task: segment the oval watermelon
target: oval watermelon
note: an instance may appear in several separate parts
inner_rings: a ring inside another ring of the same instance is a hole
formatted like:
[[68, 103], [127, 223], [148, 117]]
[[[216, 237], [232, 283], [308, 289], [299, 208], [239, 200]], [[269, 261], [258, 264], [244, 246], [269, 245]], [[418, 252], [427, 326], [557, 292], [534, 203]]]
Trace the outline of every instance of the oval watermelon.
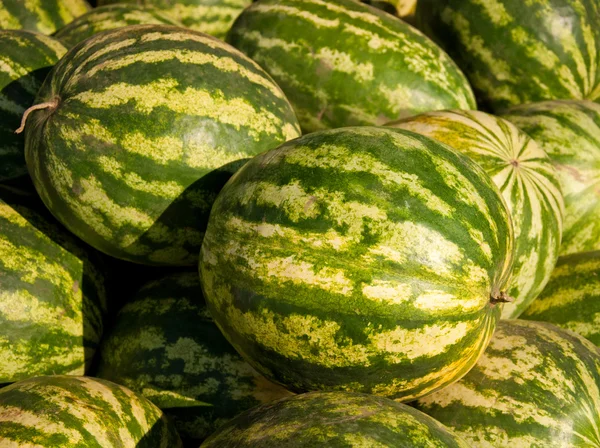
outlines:
[[484, 168], [501, 191], [511, 213], [515, 232], [515, 259], [512, 279], [508, 294], [514, 301], [503, 306], [502, 318], [517, 318], [543, 289], [549, 278], [557, 260], [561, 238], [564, 203], [556, 171], [546, 153], [528, 136], [506, 120], [479, 111], [438, 111], [423, 114], [388, 124], [390, 126], [417, 132], [447, 144], [467, 155]]
[[509, 106], [537, 101], [561, 99], [588, 99], [595, 100], [600, 98], [600, 72], [598, 68], [600, 41], [600, 4], [595, 0], [540, 0], [536, 1], [506, 0], [418, 0], [415, 20], [417, 26], [439, 43], [462, 68], [472, 84], [481, 106], [497, 111]]
[[258, 65], [222, 41], [191, 30], [163, 25], [135, 25], [105, 32], [90, 38], [67, 54], [55, 67], [42, 87], [36, 101], [48, 105], [48, 109], [35, 111], [29, 117], [26, 128], [26, 161], [37, 191], [53, 214], [70, 230], [92, 246], [112, 256], [139, 263], [163, 265], [192, 265], [196, 263], [209, 212], [218, 191], [245, 159], [299, 135], [299, 127], [293, 110], [281, 90]]
[[82, 41], [100, 32], [136, 24], [156, 24], [181, 25], [176, 21], [166, 17], [157, 10], [153, 8], [132, 4], [115, 4], [95, 8], [89, 12], [79, 17], [67, 25], [56, 32], [54, 36], [70, 48]]
[[203, 299], [197, 272], [186, 272], [171, 275], [147, 284], [119, 311], [112, 328], [106, 333], [100, 352], [100, 361], [97, 376], [121, 384], [143, 395], [164, 411], [174, 422], [182, 438], [198, 442], [208, 436], [224, 423], [246, 409], [276, 399], [292, 395], [288, 391], [268, 381], [245, 362], [225, 339], [210, 317]]
[[144, 398], [119, 385], [103, 380], [86, 377], [52, 376], [44, 376], [28, 379], [0, 389], [0, 447], [27, 447], [46, 448], [69, 447], [102, 448], [176, 448], [182, 446], [176, 430], [157, 407]]
[[418, 134], [389, 128], [358, 127], [316, 132], [253, 158], [229, 182], [215, 201], [200, 258], [200, 272], [207, 304], [215, 321], [233, 346], [260, 372], [294, 391], [339, 390], [366, 392], [408, 401], [451, 383], [469, 370], [486, 346], [502, 309], [496, 304], [501, 301], [511, 269], [513, 250], [512, 227], [504, 201], [494, 184], [480, 167], [448, 146]]
[[267, 448], [277, 447], [286, 448], [341, 447], [357, 447], [448, 448], [469, 447], [466, 443], [438, 422], [424, 414], [408, 406], [380, 397], [354, 393], [330, 392], [312, 392], [251, 409], [224, 426], [202, 445], [203, 448]]
[[234, 24], [226, 39], [265, 68], [282, 88], [293, 105], [304, 131], [309, 132], [316, 130], [343, 126], [383, 124], [391, 120], [430, 110], [449, 108], [472, 109], [476, 106], [471, 89], [465, 77], [450, 58], [431, 41], [409, 25], [386, 13], [351, 0], [328, 2], [317, 0], [259, 0], [246, 9]]
[[95, 253], [83, 245], [57, 223], [47, 212], [40, 200], [32, 193], [0, 185], [0, 383], [13, 382], [36, 375], [53, 374], [82, 375], [90, 365], [101, 336], [103, 327], [103, 315], [106, 311], [106, 295], [102, 267]]
[[0, 47], [1, 51], [0, 76], [0, 182], [15, 179], [27, 174], [24, 153], [24, 143], [23, 136], [15, 134], [15, 130], [19, 128], [23, 112], [32, 105], [37, 93], [50, 70], [68, 50], [58, 41], [42, 34], [21, 30], [0, 30]]
[[503, 117], [512, 122], [531, 136], [546, 152], [556, 167], [565, 203], [565, 211], [563, 233], [560, 255], [596, 250], [600, 250], [600, 202], [598, 198], [598, 179], [600, 175], [600, 105], [590, 101], [550, 101], [518, 106], [504, 112]]
[[593, 251], [568, 255], [560, 258], [548, 284], [537, 299], [522, 313], [521, 318], [532, 320], [549, 322], [580, 334], [600, 347], [600, 251]]
[[84, 0], [49, 0], [37, 1], [13, 0], [0, 0], [0, 29], [22, 29], [32, 31], [36, 31], [47, 35], [51, 34], [76, 18], [86, 13], [90, 8], [89, 4]]
[[416, 407], [447, 425], [473, 447], [539, 447], [552, 448], [600, 446], [600, 433], [597, 425], [600, 420], [600, 349], [583, 337], [550, 324], [520, 320], [501, 320], [488, 348], [475, 367], [460, 381], [417, 402]]

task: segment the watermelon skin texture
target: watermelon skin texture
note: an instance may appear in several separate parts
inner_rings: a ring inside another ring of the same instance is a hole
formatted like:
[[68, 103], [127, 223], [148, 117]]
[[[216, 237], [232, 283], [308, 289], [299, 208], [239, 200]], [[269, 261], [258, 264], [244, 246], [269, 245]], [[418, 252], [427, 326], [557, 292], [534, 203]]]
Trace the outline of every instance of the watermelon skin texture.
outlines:
[[524, 311], [521, 318], [531, 320], [548, 322], [578, 333], [600, 347], [600, 251], [584, 252], [560, 257], [548, 284], [537, 299]]
[[478, 111], [438, 111], [421, 114], [388, 125], [420, 133], [449, 145], [471, 158], [485, 169], [501, 191], [511, 213], [515, 234], [515, 252], [513, 273], [507, 293], [514, 300], [503, 305], [502, 318], [517, 318], [539, 294], [547, 283], [558, 258], [562, 229], [562, 217], [564, 213], [564, 202], [557, 173], [548, 156], [535, 141], [506, 120]]
[[106, 312], [106, 295], [102, 261], [95, 252], [75, 238], [54, 220], [34, 193], [0, 185], [0, 327], [0, 384], [45, 374], [60, 374], [83, 375], [89, 367], [103, 331], [103, 316]]
[[203, 444], [201, 448], [270, 448], [275, 446], [283, 448], [310, 448], [318, 446], [325, 446], [333, 448], [360, 447], [468, 448], [467, 444], [438, 422], [424, 414], [406, 405], [381, 397], [355, 393], [331, 392], [313, 392], [282, 400], [254, 408], [242, 414], [219, 430]]
[[30, 2], [22, 0], [0, 0], [0, 29], [22, 29], [42, 33], [48, 35], [53, 33], [76, 18], [84, 14], [90, 9], [90, 5], [84, 0], [45, 0], [37, 2]]
[[55, 33], [54, 36], [70, 48], [82, 41], [100, 32], [127, 26], [139, 24], [161, 24], [181, 26], [178, 22], [167, 17], [157, 10], [153, 8], [132, 4], [117, 4], [98, 7], [79, 17]]
[[173, 19], [194, 30], [209, 34], [219, 38], [224, 38], [234, 21], [244, 9], [251, 4], [251, 0], [181, 0], [174, 2], [171, 0], [98, 0], [98, 5], [116, 4], [137, 4], [154, 7]]
[[548, 101], [514, 107], [504, 112], [503, 117], [512, 122], [532, 137], [546, 152], [556, 167], [565, 203], [564, 224], [560, 255], [591, 251], [600, 249], [600, 202], [598, 198], [597, 184], [600, 176], [600, 105], [590, 101]]
[[31, 446], [47, 448], [179, 448], [183, 445], [175, 429], [158, 408], [149, 401], [124, 387], [104, 380], [88, 377], [74, 377], [57, 375], [31, 378], [0, 389], [0, 446]]
[[551, 324], [517, 319], [500, 321], [488, 348], [475, 367], [460, 381], [416, 402], [416, 407], [446, 425], [473, 447], [528, 447], [537, 448], [588, 447], [600, 445], [598, 426], [600, 419], [600, 349], [585, 338]]
[[246, 363], [222, 335], [210, 316], [203, 299], [197, 271], [170, 275], [148, 283], [119, 312], [112, 327], [106, 334], [100, 352], [98, 376], [125, 386], [143, 395], [159, 407], [175, 424], [183, 440], [196, 440], [196, 446], [225, 422], [247, 409], [266, 402], [293, 395], [282, 387], [269, 382]]
[[600, 56], [600, 4], [594, 0], [546, 0], [531, 2], [520, 0], [419, 0], [416, 11], [416, 25], [442, 46], [465, 72], [475, 91], [480, 107], [494, 111], [499, 111], [509, 106], [546, 100], [571, 99], [584, 99], [597, 100], [600, 96], [600, 67], [598, 63]]
[[53, 38], [39, 33], [21, 30], [0, 30], [0, 47], [2, 51], [2, 57], [0, 67], [0, 120], [0, 182], [16, 179], [27, 174], [24, 153], [24, 139], [22, 135], [15, 134], [15, 130], [20, 126], [21, 118], [25, 110], [32, 105], [39, 89], [51, 69], [68, 50], [60, 42]]
[[410, 26], [387, 13], [352, 0], [339, 0], [328, 2], [317, 0], [259, 0], [246, 9], [237, 19], [227, 37], [227, 41], [257, 62], [270, 73], [290, 99], [305, 133], [321, 129], [359, 125], [383, 125], [389, 121], [426, 111], [450, 108], [475, 109], [476, 105], [472, 91], [465, 77], [452, 60], [434, 43]]
[[166, 25], [134, 25], [96, 35], [72, 49], [55, 67], [40, 90], [36, 104], [60, 98], [58, 108], [32, 112], [26, 127], [26, 161], [37, 191], [52, 213], [70, 230], [93, 247], [114, 257], [144, 264], [185, 266], [196, 264], [210, 209], [217, 193], [231, 175], [250, 157], [300, 135], [299, 126], [291, 106], [279, 88], [259, 66], [224, 42], [198, 32]]
[[406, 401], [437, 389], [465, 375], [488, 343], [502, 308], [489, 299], [504, 290], [511, 270], [513, 250], [512, 227], [504, 201], [489, 177], [479, 166], [449, 147], [419, 134], [381, 127], [358, 127], [315, 132], [255, 157], [230, 180], [215, 202], [200, 257], [200, 275], [208, 307], [219, 328], [242, 356], [261, 373], [293, 391], [336, 390], [370, 393]]

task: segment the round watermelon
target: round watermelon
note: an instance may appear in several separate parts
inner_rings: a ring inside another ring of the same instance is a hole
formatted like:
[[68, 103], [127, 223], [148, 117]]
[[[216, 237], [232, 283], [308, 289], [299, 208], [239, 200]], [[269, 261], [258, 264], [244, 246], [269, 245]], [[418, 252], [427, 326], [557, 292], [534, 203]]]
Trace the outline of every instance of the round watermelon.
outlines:
[[89, 12], [81, 16], [56, 32], [54, 36], [69, 47], [73, 47], [80, 42], [100, 32], [136, 24], [156, 24], [181, 25], [174, 20], [170, 19], [154, 8], [131, 4], [115, 4], [95, 8]]
[[28, 379], [0, 389], [0, 447], [31, 447], [42, 448], [73, 447], [98, 448], [177, 448], [182, 446], [177, 432], [159, 409], [146, 399], [119, 385], [103, 380], [86, 377], [52, 376], [43, 376]]
[[19, 128], [24, 111], [31, 106], [45, 78], [51, 69], [66, 52], [66, 48], [58, 41], [42, 34], [21, 30], [0, 30], [0, 47], [1, 51], [0, 76], [0, 182], [15, 179], [27, 174], [24, 153], [24, 140], [22, 135], [15, 134], [15, 130]]
[[213, 432], [221, 425], [241, 412], [259, 404], [291, 395], [288, 391], [269, 382], [246, 363], [222, 335], [210, 316], [203, 299], [197, 272], [184, 272], [170, 275], [146, 284], [133, 299], [120, 310], [111, 329], [106, 333], [100, 352], [98, 376], [125, 386], [143, 395], [164, 411], [174, 422], [182, 438], [199, 442]]
[[595, 100], [600, 98], [600, 71], [598, 65], [600, 42], [600, 3], [595, 0], [418, 0], [415, 19], [417, 26], [441, 45], [464, 71], [474, 88], [480, 106], [497, 111], [509, 106], [544, 100], [567, 99], [586, 99]]
[[[0, 0], [0, 29], [21, 29], [38, 32], [49, 35], [88, 11], [90, 7], [86, 0], [40, 0], [36, 1], [14, 0]], [[2, 47], [3, 51], [6, 47]]]
[[409, 25], [387, 13], [352, 0], [338, 0], [331, 2], [316, 0], [259, 0], [246, 9], [236, 21], [226, 39], [265, 68], [282, 88], [294, 106], [303, 129], [307, 132], [323, 129], [354, 125], [381, 125], [391, 120], [430, 110], [449, 108], [472, 109], [476, 106], [471, 88], [463, 74], [449, 57], [431, 41]]
[[281, 90], [259, 66], [225, 43], [202, 33], [166, 25], [135, 25], [97, 34], [71, 50], [55, 67], [40, 90], [36, 102], [42, 109], [31, 112], [26, 125], [26, 161], [37, 191], [52, 213], [71, 231], [92, 246], [114, 257], [144, 264], [167, 265], [192, 265], [196, 263], [210, 209], [218, 191], [231, 175], [250, 157], [299, 135], [299, 127], [293, 110]]
[[237, 16], [241, 13], [243, 9], [250, 5], [252, 0], [180, 0], [176, 1], [170, 0], [98, 0], [98, 5], [116, 4], [139, 4], [154, 7], [162, 13], [181, 23], [186, 27], [221, 38], [224, 38]]
[[600, 204], [598, 193], [598, 180], [600, 176], [600, 105], [590, 101], [551, 101], [535, 103], [514, 107], [505, 112], [503, 116], [530, 135], [546, 152], [556, 167], [565, 203], [565, 211], [563, 233], [560, 255], [596, 250], [600, 250]]
[[580, 334], [600, 347], [600, 250], [564, 256], [560, 258], [548, 284], [537, 299], [522, 313], [521, 318], [538, 321], [549, 322]]
[[103, 328], [103, 315], [106, 311], [106, 293], [102, 266], [95, 253], [76, 239], [52, 218], [34, 193], [0, 185], [0, 383], [13, 382], [36, 375], [55, 374], [83, 375], [89, 367], [101, 337]]
[[219, 430], [203, 444], [201, 448], [310, 448], [321, 446], [335, 448], [349, 447], [456, 448], [467, 448], [467, 444], [441, 424], [428, 416], [410, 407], [385, 398], [355, 393], [331, 392], [312, 392], [254, 408], [242, 414]]
[[214, 320], [234, 347], [261, 373], [295, 391], [338, 390], [361, 392], [408, 400], [431, 392], [458, 379], [470, 369], [487, 345], [499, 316], [511, 269], [513, 250], [512, 224], [502, 197], [488, 175], [472, 161], [440, 142], [411, 132], [381, 127], [359, 127], [315, 132], [255, 157], [231, 178], [215, 202], [200, 257], [200, 271], [205, 297]]
[[597, 425], [600, 420], [600, 349], [583, 337], [550, 324], [520, 320], [501, 320], [488, 348], [475, 367], [459, 382], [417, 401], [416, 407], [443, 423], [462, 437], [474, 448], [503, 447], [537, 447], [552, 448], [600, 446], [600, 432]]
[[561, 238], [564, 203], [556, 171], [547, 155], [535, 141], [506, 120], [479, 111], [438, 111], [423, 114], [388, 124], [392, 126], [417, 132], [447, 144], [467, 155], [484, 168], [501, 191], [511, 213], [515, 234], [515, 257], [513, 273], [508, 294], [513, 300], [503, 306], [502, 318], [517, 318], [538, 295], [547, 283], [558, 257]]

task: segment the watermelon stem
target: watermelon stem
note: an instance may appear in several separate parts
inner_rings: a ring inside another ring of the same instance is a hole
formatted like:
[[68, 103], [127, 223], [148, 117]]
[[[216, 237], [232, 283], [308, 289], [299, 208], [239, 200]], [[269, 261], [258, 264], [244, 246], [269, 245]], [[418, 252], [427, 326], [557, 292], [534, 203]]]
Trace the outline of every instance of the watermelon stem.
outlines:
[[26, 122], [29, 115], [33, 111], [51, 108], [54, 109], [58, 106], [59, 102], [59, 97], [55, 97], [50, 101], [46, 102], [35, 105], [32, 106], [25, 111], [22, 118], [20, 127], [15, 131], [16, 134], [20, 134], [24, 131]]
[[490, 297], [490, 302], [494, 305], [500, 303], [509, 303], [514, 301], [514, 299], [504, 292], [500, 291], [502, 292], [500, 292], [496, 294], [492, 294]]

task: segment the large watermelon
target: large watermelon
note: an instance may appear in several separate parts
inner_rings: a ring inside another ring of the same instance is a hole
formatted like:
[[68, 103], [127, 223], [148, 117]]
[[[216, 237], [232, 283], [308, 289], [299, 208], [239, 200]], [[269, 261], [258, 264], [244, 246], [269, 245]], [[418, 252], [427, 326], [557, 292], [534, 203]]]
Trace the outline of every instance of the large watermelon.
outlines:
[[525, 311], [521, 317], [525, 319], [550, 322], [580, 334], [600, 347], [600, 250], [582, 253], [572, 254], [559, 258], [556, 268], [553, 272], [549, 282], [541, 294]]
[[469, 109], [475, 107], [474, 97], [467, 80], [451, 59], [435, 44], [412, 27], [387, 13], [351, 0], [338, 0], [326, 2], [319, 0], [259, 0], [246, 9], [236, 21], [227, 37], [228, 41], [255, 60], [271, 74], [289, 98], [305, 131], [352, 125], [383, 124], [391, 120], [430, 110], [449, 108]]
[[181, 441], [175, 429], [158, 408], [146, 399], [119, 385], [103, 380], [85, 377], [47, 376], [28, 379], [0, 389], [0, 447], [65, 448], [69, 447], [102, 448], [181, 448]]
[[566, 99], [588, 99], [595, 100], [600, 98], [600, 70], [598, 65], [600, 42], [600, 3], [596, 0], [418, 0], [415, 21], [419, 27], [441, 44], [464, 71], [474, 88], [480, 105], [497, 111], [508, 106], [543, 100]]
[[548, 101], [515, 107], [506, 112], [503, 116], [515, 124], [531, 136], [546, 152], [556, 167], [565, 202], [565, 211], [562, 241], [560, 251], [561, 255], [600, 249], [600, 205], [598, 185], [600, 174], [600, 105], [589, 101]]
[[408, 406], [380, 397], [354, 393], [330, 392], [312, 392], [258, 407], [244, 413], [223, 427], [201, 446], [204, 448], [312, 448], [316, 447], [415, 448], [468, 448], [467, 444], [438, 422], [424, 414]]
[[58, 41], [50, 37], [37, 33], [20, 30], [0, 30], [0, 182], [20, 177], [27, 174], [27, 169], [25, 164], [23, 136], [15, 134], [15, 130], [20, 126], [22, 116], [24, 111], [33, 104], [35, 97], [45, 78], [51, 69], [66, 52], [66, 48]]
[[95, 8], [59, 30], [54, 36], [66, 45], [72, 47], [78, 43], [100, 32], [121, 27], [138, 24], [156, 24], [179, 25], [176, 21], [167, 17], [154, 8], [146, 7], [133, 4], [116, 4]]
[[506, 206], [493, 182], [479, 166], [446, 145], [412, 132], [380, 127], [358, 127], [315, 132], [254, 158], [232, 178], [215, 201], [200, 258], [200, 270], [205, 296], [212, 316], [229, 341], [258, 371], [293, 390], [341, 390], [365, 392], [406, 400], [426, 394], [465, 375], [485, 348], [497, 321], [511, 268], [513, 249], [512, 227]]
[[115, 257], [146, 264], [191, 265], [196, 263], [209, 212], [217, 192], [244, 160], [299, 135], [299, 127], [291, 107], [281, 90], [259, 66], [225, 43], [201, 33], [167, 25], [136, 25], [104, 32], [89, 39], [69, 52], [55, 67], [42, 87], [36, 101], [47, 105], [48, 109], [35, 111], [29, 116], [26, 129], [26, 158], [29, 171], [40, 195], [53, 214], [74, 233], [97, 249]]
[[236, 18], [242, 11], [246, 7], [250, 4], [252, 0], [180, 0], [176, 1], [170, 0], [98, 0], [98, 5], [104, 5], [118, 3], [135, 3], [143, 5], [155, 7], [163, 13], [182, 23], [186, 27], [212, 35], [223, 39]]
[[0, 0], [0, 29], [23, 29], [31, 31], [36, 31], [45, 34], [51, 34], [76, 18], [86, 13], [90, 8], [89, 4], [84, 0], [39, 0], [35, 1], [17, 0]]
[[436, 139], [453, 147], [471, 158], [484, 168], [502, 192], [512, 216], [515, 234], [515, 257], [513, 273], [508, 292], [513, 301], [504, 305], [502, 318], [517, 318], [543, 289], [548, 280], [557, 260], [561, 238], [564, 203], [556, 171], [544, 151], [530, 137], [505, 120], [479, 111], [438, 111], [423, 114], [393, 123], [389, 126], [410, 130]]
[[600, 447], [600, 349], [583, 337], [550, 324], [520, 320], [501, 320], [488, 348], [475, 367], [460, 381], [417, 402], [416, 407], [447, 425], [466, 440], [474, 448], [504, 447], [509, 448], [534, 448]]
[[69, 374], [82, 375], [89, 366], [102, 333], [102, 319], [106, 306], [104, 279], [97, 257], [89, 248], [85, 247], [52, 218], [35, 194], [0, 185], [0, 383], [11, 382], [37, 375], [50, 374]]
[[180, 434], [184, 439], [203, 440], [223, 423], [245, 410], [262, 403], [291, 395], [288, 391], [268, 381], [245, 362], [224, 338], [210, 316], [203, 299], [197, 272], [173, 274], [145, 285], [132, 300], [121, 309], [111, 330], [107, 332], [101, 348], [98, 376], [125, 386], [144, 395], [173, 419]]

